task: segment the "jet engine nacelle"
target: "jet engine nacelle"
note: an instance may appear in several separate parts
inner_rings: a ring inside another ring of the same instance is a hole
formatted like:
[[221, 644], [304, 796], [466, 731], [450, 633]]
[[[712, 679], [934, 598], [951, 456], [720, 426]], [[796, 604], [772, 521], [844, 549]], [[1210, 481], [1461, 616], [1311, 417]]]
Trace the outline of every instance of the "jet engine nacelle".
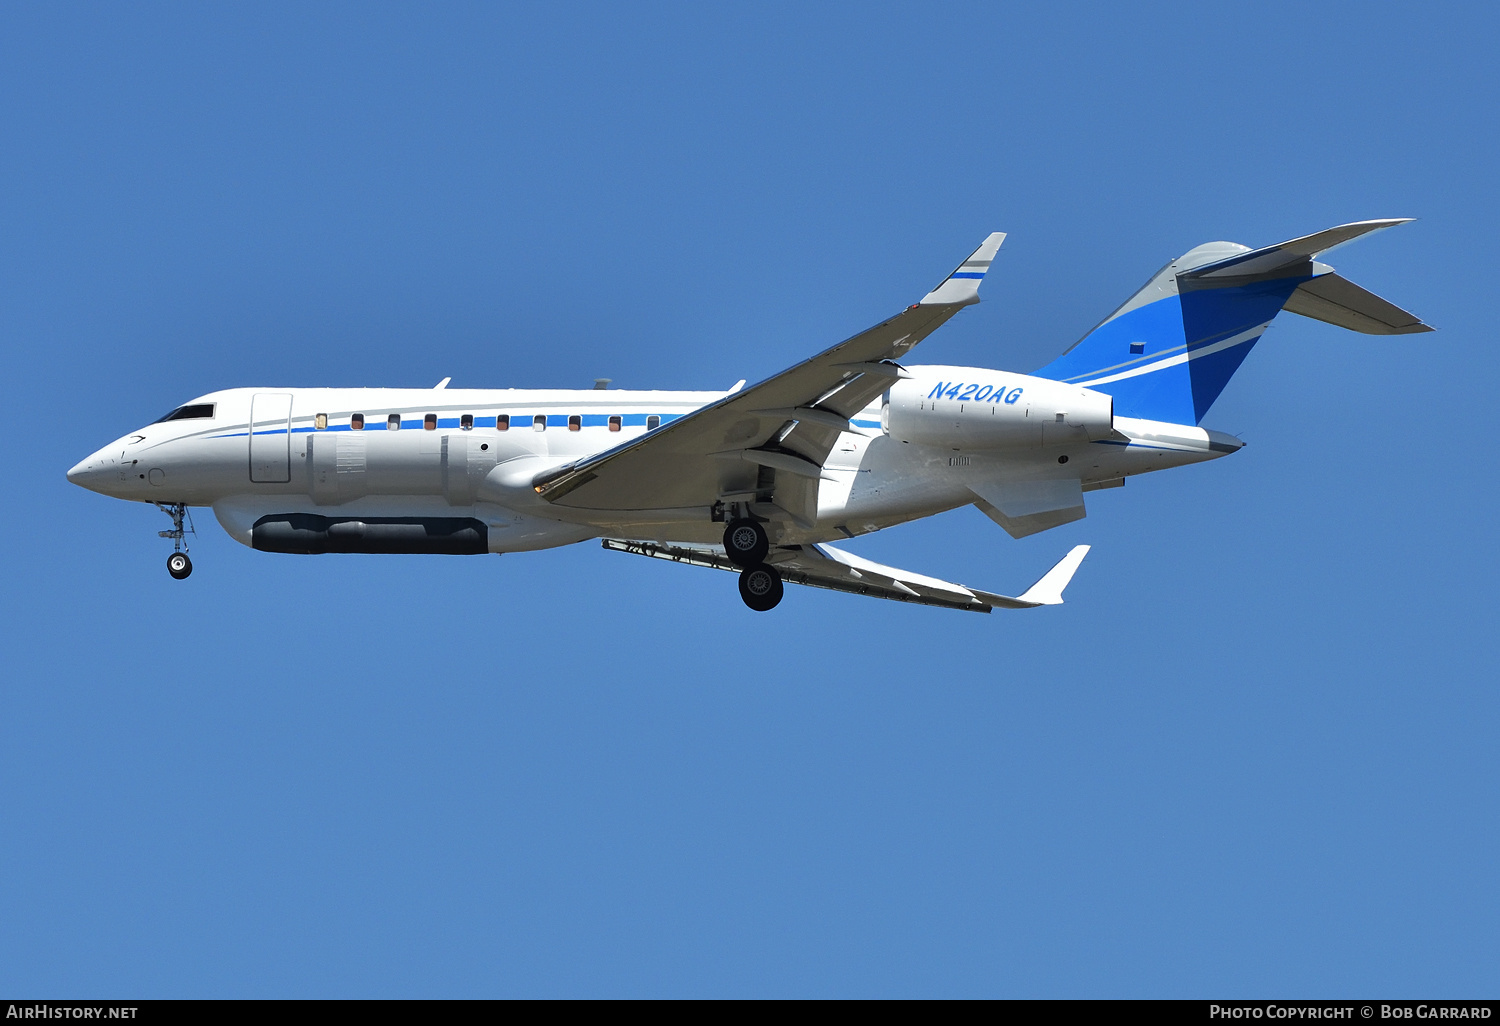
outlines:
[[928, 366], [906, 368], [912, 376], [893, 384], [883, 411], [883, 428], [897, 441], [957, 449], [988, 450], [1048, 447], [1108, 438], [1113, 432], [1113, 397], [1087, 388], [1036, 377], [968, 367]]

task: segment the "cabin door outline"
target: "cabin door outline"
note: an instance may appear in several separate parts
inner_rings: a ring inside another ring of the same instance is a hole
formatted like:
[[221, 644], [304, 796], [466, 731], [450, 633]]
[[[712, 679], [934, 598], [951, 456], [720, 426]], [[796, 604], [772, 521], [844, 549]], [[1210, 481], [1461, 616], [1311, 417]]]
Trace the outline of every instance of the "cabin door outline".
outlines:
[[290, 427], [292, 395], [288, 393], [257, 393], [252, 398], [249, 428], [249, 481], [256, 483], [290, 483]]

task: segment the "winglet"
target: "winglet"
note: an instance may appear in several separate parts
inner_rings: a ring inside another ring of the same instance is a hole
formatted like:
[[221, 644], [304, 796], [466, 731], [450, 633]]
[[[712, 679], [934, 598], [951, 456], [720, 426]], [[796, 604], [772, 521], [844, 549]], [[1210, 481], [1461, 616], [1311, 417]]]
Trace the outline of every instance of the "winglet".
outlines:
[[1023, 594], [1017, 597], [1005, 596], [970, 588], [969, 591], [982, 601], [994, 607], [1012, 609], [1033, 608], [1038, 606], [1063, 604], [1062, 592], [1068, 585], [1089, 549], [1090, 545], [1080, 545], [1075, 547]]
[[1062, 593], [1071, 580], [1082, 561], [1090, 549], [1090, 545], [1077, 545], [1029, 589], [1019, 597], [1019, 601], [1041, 605], [1059, 604], [1063, 602]]
[[994, 258], [1005, 238], [1005, 233], [996, 232], [989, 235], [980, 246], [947, 278], [921, 300], [919, 305], [968, 305], [979, 302], [978, 289]]

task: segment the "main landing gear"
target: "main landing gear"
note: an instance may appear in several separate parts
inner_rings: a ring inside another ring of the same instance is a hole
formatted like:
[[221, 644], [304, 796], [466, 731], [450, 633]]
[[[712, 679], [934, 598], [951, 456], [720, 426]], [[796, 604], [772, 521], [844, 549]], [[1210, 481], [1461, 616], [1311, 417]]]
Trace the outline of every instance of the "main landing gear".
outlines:
[[784, 592], [783, 583], [778, 571], [763, 562], [769, 550], [769, 538], [759, 522], [743, 517], [731, 521], [724, 531], [724, 548], [729, 561], [742, 568], [739, 580], [739, 592], [747, 606], [756, 611], [769, 611], [780, 602]]
[[186, 578], [192, 573], [192, 564], [186, 550], [185, 535], [196, 534], [185, 503], [167, 503], [153, 502], [157, 507], [172, 518], [173, 530], [158, 532], [160, 537], [169, 538], [174, 541], [174, 552], [167, 558], [167, 568], [170, 576], [178, 581]]
[[748, 518], [739, 518], [731, 521], [725, 529], [723, 541], [726, 554], [730, 561], [743, 568], [751, 567], [763, 562], [769, 550], [769, 539], [764, 529], [759, 522]]
[[783, 583], [780, 575], [776, 569], [766, 564], [757, 564], [746, 568], [741, 573], [739, 579], [739, 591], [746, 605], [753, 610], [760, 612], [768, 611], [773, 608], [781, 601], [784, 591]]

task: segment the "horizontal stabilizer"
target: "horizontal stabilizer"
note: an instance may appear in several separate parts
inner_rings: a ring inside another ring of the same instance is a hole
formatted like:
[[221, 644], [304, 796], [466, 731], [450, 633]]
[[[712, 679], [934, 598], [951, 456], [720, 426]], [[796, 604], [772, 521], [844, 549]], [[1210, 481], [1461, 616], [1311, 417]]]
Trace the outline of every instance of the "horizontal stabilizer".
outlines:
[[1415, 316], [1335, 273], [1327, 273], [1304, 283], [1294, 291], [1284, 307], [1287, 311], [1366, 334], [1400, 334], [1426, 332], [1434, 330]]
[[[773, 548], [766, 558], [786, 582], [899, 601], [986, 613], [995, 608], [1021, 609], [1062, 603], [1063, 592], [1090, 547], [1078, 545], [1019, 598], [979, 590], [879, 564], [824, 543], [807, 546], [781, 546]], [[719, 547], [603, 539], [604, 548], [739, 573], [741, 568], [731, 563]]]
[[1178, 273], [1179, 279], [1207, 279], [1269, 274], [1309, 262], [1312, 258], [1371, 232], [1410, 222], [1411, 218], [1398, 219], [1381, 219], [1350, 223], [1268, 247], [1253, 250]]
[[979, 302], [978, 289], [1005, 237], [1005, 233], [994, 232], [951, 274], [937, 287], [920, 301], [920, 305], [968, 305]]

